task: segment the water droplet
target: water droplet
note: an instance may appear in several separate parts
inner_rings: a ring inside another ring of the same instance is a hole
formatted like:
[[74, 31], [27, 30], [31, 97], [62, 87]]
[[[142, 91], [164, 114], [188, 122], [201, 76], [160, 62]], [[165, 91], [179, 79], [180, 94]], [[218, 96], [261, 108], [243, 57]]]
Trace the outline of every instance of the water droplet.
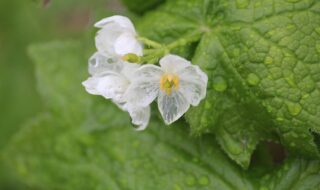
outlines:
[[289, 112], [292, 116], [296, 116], [299, 115], [302, 109], [301, 105], [298, 103], [287, 103], [287, 108]]
[[273, 58], [269, 56], [268, 57], [267, 56], [264, 62], [264, 63], [268, 65], [273, 64]]
[[176, 190], [181, 190], [183, 189], [179, 186], [181, 185], [175, 184], [173, 189]]
[[219, 76], [218, 76], [214, 78], [213, 81], [213, 87], [216, 91], [221, 92], [225, 91], [226, 90], [228, 86], [227, 82], [223, 77]]
[[267, 112], [271, 113], [273, 111], [273, 107], [269, 105], [267, 107], [266, 105]]
[[185, 183], [189, 186], [194, 186], [196, 182], [196, 180], [194, 176], [190, 175], [188, 175], [185, 180]]
[[276, 120], [281, 122], [282, 121], [285, 119], [282, 117], [277, 117]]
[[248, 84], [252, 85], [253, 86], [257, 85], [258, 83], [259, 85], [260, 79], [256, 74], [252, 73], [251, 73], [247, 76], [247, 80]]
[[293, 142], [291, 142], [290, 145], [291, 147], [295, 147], [297, 145]]
[[247, 8], [250, 3], [250, 0], [237, 0], [236, 2], [237, 8], [242, 9]]
[[199, 184], [203, 186], [207, 186], [209, 184], [209, 180], [207, 176], [201, 176], [198, 181]]
[[205, 109], [210, 109], [212, 106], [212, 104], [208, 101], [206, 101], [205, 104]]

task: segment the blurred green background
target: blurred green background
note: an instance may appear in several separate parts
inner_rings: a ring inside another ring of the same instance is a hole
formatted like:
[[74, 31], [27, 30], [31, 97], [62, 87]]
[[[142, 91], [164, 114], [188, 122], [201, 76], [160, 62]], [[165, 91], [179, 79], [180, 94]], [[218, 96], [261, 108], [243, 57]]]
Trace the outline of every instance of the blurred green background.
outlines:
[[[94, 47], [94, 43], [93, 38], [95, 30], [92, 26], [95, 21], [112, 14], [127, 14], [120, 2], [116, 0], [70, 0], [66, 1], [44, 0], [28, 0], [24, 1], [18, 0], [0, 0], [0, 103], [1, 107], [0, 112], [0, 155], [2, 150], [10, 140], [14, 133], [18, 131], [21, 125], [29, 118], [35, 115], [42, 110], [41, 100], [36, 91], [36, 85], [33, 65], [28, 55], [27, 47], [31, 44], [49, 41], [69, 39], [81, 40], [85, 40]], [[28, 189], [24, 185], [19, 183], [10, 171], [0, 159], [0, 189], [8, 190], [13, 189]]]

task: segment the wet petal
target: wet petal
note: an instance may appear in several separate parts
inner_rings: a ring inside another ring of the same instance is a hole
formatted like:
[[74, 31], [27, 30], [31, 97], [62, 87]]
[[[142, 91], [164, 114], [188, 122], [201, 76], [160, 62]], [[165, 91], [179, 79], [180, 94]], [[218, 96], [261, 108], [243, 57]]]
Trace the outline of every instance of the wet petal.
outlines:
[[148, 126], [150, 118], [150, 106], [144, 107], [133, 106], [129, 106], [128, 111], [132, 120], [132, 122], [133, 124], [139, 126], [135, 129], [138, 130], [143, 130]]
[[168, 95], [164, 93], [160, 93], [159, 97], [158, 98], [158, 108], [166, 124], [168, 125], [179, 119], [189, 108], [190, 106], [187, 100], [182, 93], [178, 91], [175, 91]]
[[134, 73], [139, 69], [141, 65], [133, 63], [123, 62], [122, 66], [123, 65], [121, 72], [129, 81], [133, 80], [134, 76]]
[[191, 105], [196, 106], [200, 103], [201, 100], [205, 98], [208, 78], [206, 74], [205, 73], [201, 71], [199, 67], [195, 65], [192, 65], [177, 73], [180, 77], [180, 82], [179, 91], [183, 93], [188, 101]]
[[111, 23], [107, 25], [102, 29], [98, 31], [96, 36], [95, 39], [96, 49], [97, 47], [98, 52], [106, 56], [116, 57], [119, 56], [116, 52], [114, 46], [115, 43], [117, 39], [121, 34], [125, 32], [125, 30], [117, 24], [113, 23]]
[[109, 17], [108, 17], [101, 20], [96, 23], [95, 24], [94, 26], [99, 28], [103, 28], [109, 24], [113, 23], [118, 25], [124, 28], [133, 32], [135, 32], [134, 26], [133, 25], [129, 18], [123, 16], [117, 15]]
[[171, 73], [175, 73], [178, 72], [191, 65], [191, 63], [187, 60], [179, 56], [170, 54], [165, 56], [160, 60], [161, 69], [162, 68], [163, 68], [165, 72]]
[[105, 97], [106, 99], [110, 99], [110, 98], [117, 102], [124, 102], [124, 94], [129, 84], [128, 80], [123, 76], [117, 73], [112, 72], [108, 72], [98, 77], [91, 77], [87, 80], [82, 83], [85, 87], [88, 92], [95, 95], [101, 95]]
[[144, 107], [148, 106], [156, 97], [158, 95], [160, 86], [159, 84], [160, 82], [160, 78], [163, 72], [162, 72], [161, 68], [158, 67], [153, 65], [145, 65], [141, 67], [134, 73], [133, 81], [132, 79], [131, 84], [128, 89], [125, 95], [125, 98], [128, 102]]
[[162, 69], [160, 67], [153, 65], [149, 64], [141, 66], [134, 74], [135, 76], [135, 80], [160, 80], [161, 75], [164, 73]]
[[130, 53], [137, 54], [135, 55], [142, 56], [143, 54], [143, 47], [141, 43], [137, 40], [135, 35], [131, 33], [127, 32], [125, 32], [120, 35], [115, 42], [114, 47], [117, 54], [122, 56], [127, 54]]
[[88, 68], [90, 76], [91, 75], [98, 75], [104, 72], [109, 71], [120, 72], [122, 66], [121, 65], [119, 62], [111, 57], [107, 57], [99, 53], [95, 53], [92, 57], [90, 57], [89, 61], [88, 65], [89, 64]]
[[146, 81], [138, 81], [131, 83], [125, 94], [125, 99], [126, 101], [139, 106], [144, 107], [148, 106], [157, 96], [159, 92], [159, 88], [158, 81], [153, 80], [150, 80]]

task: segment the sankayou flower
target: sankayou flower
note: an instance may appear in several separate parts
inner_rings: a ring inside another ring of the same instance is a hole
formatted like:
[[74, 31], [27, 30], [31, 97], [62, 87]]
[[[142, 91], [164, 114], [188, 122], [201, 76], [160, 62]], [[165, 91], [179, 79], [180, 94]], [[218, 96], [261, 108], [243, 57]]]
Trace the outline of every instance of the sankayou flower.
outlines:
[[167, 55], [160, 60], [160, 67], [153, 65], [145, 65], [136, 70], [134, 74], [133, 80], [125, 95], [125, 99], [142, 107], [147, 106], [158, 97], [157, 101], [159, 110], [166, 124], [170, 124], [178, 119], [189, 109], [190, 105], [197, 106], [206, 95], [206, 90], [208, 78], [206, 74], [197, 66], [192, 64], [183, 58], [175, 55]]
[[121, 16], [115, 15], [117, 16], [113, 16], [105, 18], [95, 24], [95, 27], [102, 28], [98, 32], [95, 39], [96, 43], [96, 47], [98, 50], [98, 52], [106, 56], [110, 56], [114, 58], [120, 58], [120, 59], [124, 56], [128, 54], [134, 54], [140, 56], [142, 56], [143, 51], [143, 47], [141, 43], [137, 39], [137, 34], [134, 27], [132, 23], [127, 17]]
[[130, 102], [126, 101], [124, 97], [126, 91], [130, 84], [130, 81], [133, 76], [132, 73], [139, 68], [139, 65], [118, 60], [115, 63], [112, 58], [104, 56], [99, 53], [95, 53], [89, 60], [89, 74], [92, 76], [82, 83], [86, 89], [90, 94], [99, 95], [103, 96], [107, 99], [111, 99], [118, 107], [125, 111], [128, 111], [132, 119], [132, 123], [139, 126], [136, 130], [141, 130], [146, 128], [148, 124], [150, 116], [150, 106], [141, 106], [135, 105]]

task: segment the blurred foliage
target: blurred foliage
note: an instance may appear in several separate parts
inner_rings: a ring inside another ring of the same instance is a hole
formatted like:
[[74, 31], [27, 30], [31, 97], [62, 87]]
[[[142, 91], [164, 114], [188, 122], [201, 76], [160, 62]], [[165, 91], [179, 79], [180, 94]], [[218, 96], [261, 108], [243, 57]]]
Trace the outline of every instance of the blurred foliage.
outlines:
[[[95, 20], [114, 14], [111, 10], [122, 14], [124, 10], [118, 1], [98, 0], [91, 1], [81, 0], [56, 1], [44, 0], [39, 0], [35, 1], [29, 0], [25, 1], [15, 0], [2, 0], [0, 3], [0, 103], [1, 107], [0, 112], [0, 154], [2, 159], [1, 151], [11, 137], [28, 118], [43, 110], [42, 103], [38, 94], [35, 89], [34, 68], [27, 54], [27, 48], [29, 44], [56, 39], [75, 38], [87, 39], [86, 36], [92, 36], [92, 25]], [[24, 187], [17, 183], [6, 166], [0, 162], [0, 189], [20, 189]], [[94, 44], [88, 41], [92, 48]]]
[[136, 13], [141, 14], [147, 11], [149, 11], [154, 8], [161, 4], [161, 3], [165, 1], [165, 0], [134, 0], [136, 1], [130, 0], [122, 0], [123, 3], [127, 6], [129, 10]]

